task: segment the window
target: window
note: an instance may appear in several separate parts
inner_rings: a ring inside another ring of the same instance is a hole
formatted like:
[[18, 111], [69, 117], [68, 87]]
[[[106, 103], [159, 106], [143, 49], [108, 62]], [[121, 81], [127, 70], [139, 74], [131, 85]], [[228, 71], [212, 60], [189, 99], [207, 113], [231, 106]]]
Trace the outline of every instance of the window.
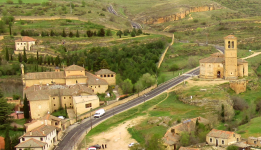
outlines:
[[107, 76], [110, 77], [110, 75]]
[[55, 107], [55, 104], [54, 105]]
[[231, 76], [233, 74], [231, 71]]
[[55, 122], [55, 125], [58, 125], [58, 122]]
[[113, 75], [110, 76], [113, 77]]
[[97, 86], [100, 88], [100, 85]]
[[106, 77], [106, 75], [103, 76]]
[[256, 144], [256, 141], [254, 141], [254, 144]]
[[43, 141], [43, 138], [40, 138], [40, 141]]
[[210, 142], [212, 142], [212, 138], [210, 138]]
[[19, 45], [19, 43], [16, 44]]
[[23, 149], [18, 149], [21, 150]]
[[52, 99], [55, 100], [55, 97]]
[[66, 97], [63, 98], [66, 99]]
[[91, 85], [91, 87], [92, 87], [92, 86]]
[[23, 44], [26, 45], [26, 43]]
[[230, 41], [228, 41], [228, 48], [230, 48]]
[[92, 106], [92, 104], [90, 102], [89, 104], [85, 104], [85, 108], [93, 107]]
[[71, 99], [71, 97], [68, 98]]
[[95, 87], [96, 89], [96, 86]]
[[71, 106], [71, 103], [70, 104]]
[[100, 77], [103, 77], [103, 75], [100, 75]]
[[234, 48], [234, 41], [232, 41], [232, 48]]
[[25, 141], [24, 137], [23, 139], [22, 137], [22, 141]]
[[224, 144], [224, 140], [222, 140], [222, 144]]
[[211, 65], [208, 66], [211, 67]]

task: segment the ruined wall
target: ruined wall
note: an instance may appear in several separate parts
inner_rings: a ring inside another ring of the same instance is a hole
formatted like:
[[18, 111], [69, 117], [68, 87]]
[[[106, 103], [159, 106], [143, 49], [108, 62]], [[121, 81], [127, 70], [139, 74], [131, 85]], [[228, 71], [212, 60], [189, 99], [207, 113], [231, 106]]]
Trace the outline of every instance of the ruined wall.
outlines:
[[215, 5], [210, 5], [206, 6], [192, 7], [191, 7], [187, 10], [185, 10], [185, 11], [170, 15], [162, 17], [158, 17], [146, 18], [139, 20], [144, 24], [158, 24], [166, 22], [179, 20], [185, 18], [186, 16], [187, 15], [193, 12], [199, 12], [210, 11], [218, 9]]
[[236, 93], [237, 94], [241, 93], [246, 91], [246, 85], [248, 81], [244, 80], [231, 80], [230, 83], [230, 88], [234, 90]]

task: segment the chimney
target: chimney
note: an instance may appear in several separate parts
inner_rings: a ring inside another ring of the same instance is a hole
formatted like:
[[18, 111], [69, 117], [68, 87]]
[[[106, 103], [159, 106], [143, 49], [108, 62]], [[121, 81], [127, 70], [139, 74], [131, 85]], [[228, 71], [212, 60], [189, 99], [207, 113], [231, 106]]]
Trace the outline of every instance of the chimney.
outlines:
[[47, 120], [45, 120], [45, 125], [47, 125]]
[[32, 131], [30, 131], [30, 135], [32, 135]]
[[42, 133], [45, 134], [44, 130], [43, 129]]

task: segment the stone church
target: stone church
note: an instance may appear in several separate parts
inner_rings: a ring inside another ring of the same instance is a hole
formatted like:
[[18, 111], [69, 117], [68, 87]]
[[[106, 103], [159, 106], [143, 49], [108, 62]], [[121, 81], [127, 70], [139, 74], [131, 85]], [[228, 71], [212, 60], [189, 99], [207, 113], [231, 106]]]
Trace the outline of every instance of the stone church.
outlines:
[[225, 54], [217, 53], [212, 54], [210, 57], [206, 58], [200, 60], [200, 78], [210, 79], [214, 79], [221, 78], [227, 80], [234, 80], [240, 77], [248, 76], [248, 62], [242, 59], [238, 59], [237, 56], [237, 38], [233, 35], [227, 35], [229, 36], [224, 37], [225, 47]]

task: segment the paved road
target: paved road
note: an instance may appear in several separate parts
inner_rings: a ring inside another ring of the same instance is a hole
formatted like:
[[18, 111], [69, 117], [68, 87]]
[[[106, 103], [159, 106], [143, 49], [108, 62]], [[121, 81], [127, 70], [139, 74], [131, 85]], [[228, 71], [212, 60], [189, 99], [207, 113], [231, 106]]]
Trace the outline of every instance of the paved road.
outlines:
[[[150, 92], [146, 94], [146, 98], [144, 95], [143, 97], [139, 97], [133, 100], [118, 106], [106, 112], [106, 113], [103, 117], [96, 119], [92, 119], [92, 125], [94, 125], [116, 114], [126, 110], [139, 104], [143, 103], [152, 98], [175, 86], [194, 75], [199, 75], [200, 71], [199, 68], [192, 70], [185, 75], [180, 76], [169, 81], [159, 86]], [[80, 135], [84, 134], [85, 129], [92, 127], [91, 126], [91, 121], [89, 120], [79, 125], [70, 131], [58, 145], [56, 149], [57, 150], [72, 150], [74, 147], [75, 143], [77, 143], [80, 139]], [[224, 52], [224, 47], [220, 46], [214, 46], [218, 49], [223, 52]]]

